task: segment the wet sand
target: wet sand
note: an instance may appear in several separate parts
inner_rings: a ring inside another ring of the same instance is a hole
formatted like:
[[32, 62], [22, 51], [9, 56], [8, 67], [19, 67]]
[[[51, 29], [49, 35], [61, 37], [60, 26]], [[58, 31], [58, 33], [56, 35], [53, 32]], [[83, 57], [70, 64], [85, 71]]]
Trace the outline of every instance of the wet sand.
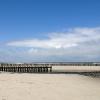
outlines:
[[1, 73], [0, 76], [0, 100], [99, 100], [100, 98], [100, 78], [94, 78], [86, 76], [74, 74], [26, 74], [17, 74]]

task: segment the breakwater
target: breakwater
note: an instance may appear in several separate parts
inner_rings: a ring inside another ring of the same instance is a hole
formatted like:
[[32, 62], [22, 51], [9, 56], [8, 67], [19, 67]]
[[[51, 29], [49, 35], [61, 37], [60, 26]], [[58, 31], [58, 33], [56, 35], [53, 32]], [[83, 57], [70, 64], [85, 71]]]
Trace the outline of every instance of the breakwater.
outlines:
[[3, 72], [11, 72], [24, 73], [47, 73], [52, 72], [52, 66], [51, 66], [47, 64], [0, 64], [0, 71]]
[[9, 72], [24, 73], [88, 73], [86, 72], [92, 73], [90, 72], [94, 73], [93, 72], [97, 73], [100, 72], [100, 63], [42, 63], [26, 64], [27, 63], [19, 64], [3, 63], [1, 63], [0, 66], [0, 72]]

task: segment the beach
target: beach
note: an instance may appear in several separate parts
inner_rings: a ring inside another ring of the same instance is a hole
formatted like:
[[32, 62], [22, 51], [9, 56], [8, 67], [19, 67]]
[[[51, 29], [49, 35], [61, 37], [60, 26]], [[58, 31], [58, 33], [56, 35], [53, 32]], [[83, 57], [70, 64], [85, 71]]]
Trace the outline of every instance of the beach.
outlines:
[[25, 73], [21, 74], [15, 73], [14, 74], [8, 73], [0, 73], [0, 100], [99, 100], [100, 98], [100, 78], [94, 78], [92, 77], [75, 74], [31, 74]]

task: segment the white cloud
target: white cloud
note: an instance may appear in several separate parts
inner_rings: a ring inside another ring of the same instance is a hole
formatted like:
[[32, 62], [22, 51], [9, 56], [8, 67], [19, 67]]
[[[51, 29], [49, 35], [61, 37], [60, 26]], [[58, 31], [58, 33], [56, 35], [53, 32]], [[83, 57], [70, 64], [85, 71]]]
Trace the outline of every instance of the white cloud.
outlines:
[[47, 40], [43, 40], [35, 39], [31, 40], [17, 41], [9, 43], [8, 44], [9, 46], [13, 46], [24, 47], [31, 47], [44, 48], [65, 48], [74, 46], [78, 45], [76, 43], [72, 43], [66, 40], [67, 38], [66, 39], [63, 37], [61, 38], [50, 38]]
[[97, 41], [100, 39], [100, 28], [73, 28], [75, 29], [71, 29], [65, 33], [50, 33], [48, 37], [48, 39], [42, 39], [44, 40], [38, 39], [27, 40], [17, 41], [13, 41], [9, 43], [6, 44], [10, 46], [25, 47], [29, 47], [44, 48], [67, 48], [80, 45], [82, 43], [88, 42]]
[[[78, 28], [70, 29], [66, 32], [62, 33], [49, 33], [48, 38], [44, 39], [39, 39], [35, 38], [30, 40], [14, 41], [7, 43], [7, 46], [23, 48], [24, 47], [28, 48], [27, 49], [24, 54], [28, 57], [32, 58], [30, 59], [37, 57], [44, 57], [41, 59], [44, 59], [46, 57], [56, 56], [56, 58], [60, 57], [62, 59], [64, 56], [64, 59], [69, 59], [67, 58], [78, 60], [81, 58], [87, 60], [94, 60], [99, 58], [100, 56], [100, 29], [99, 27], [97, 28]], [[74, 57], [76, 58], [73, 58]]]

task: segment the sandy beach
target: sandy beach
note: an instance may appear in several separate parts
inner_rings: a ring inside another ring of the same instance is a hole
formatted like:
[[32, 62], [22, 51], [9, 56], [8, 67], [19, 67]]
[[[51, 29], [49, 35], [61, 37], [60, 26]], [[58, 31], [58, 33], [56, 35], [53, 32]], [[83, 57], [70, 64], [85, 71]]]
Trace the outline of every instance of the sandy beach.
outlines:
[[94, 78], [86, 76], [74, 74], [26, 74], [15, 74], [5, 73], [1, 73], [0, 76], [0, 100], [99, 100], [100, 98], [100, 79], [98, 78]]

